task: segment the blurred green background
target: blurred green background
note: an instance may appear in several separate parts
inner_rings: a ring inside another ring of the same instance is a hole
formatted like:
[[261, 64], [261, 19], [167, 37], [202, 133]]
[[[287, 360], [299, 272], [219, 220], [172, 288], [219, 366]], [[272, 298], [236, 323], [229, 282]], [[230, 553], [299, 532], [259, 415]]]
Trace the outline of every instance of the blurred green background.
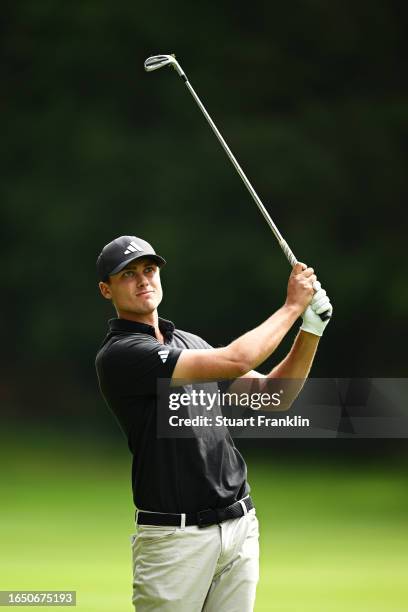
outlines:
[[[335, 316], [324, 336], [312, 374], [324, 377], [404, 377], [408, 371], [404, 338], [408, 308], [408, 292], [405, 267], [408, 133], [407, 43], [407, 6], [394, 0], [268, 3], [196, 5], [185, 2], [142, 5], [127, 0], [70, 3], [30, 0], [5, 4], [2, 13], [2, 127], [0, 233], [3, 303], [0, 381], [1, 428], [0, 588], [76, 588], [81, 611], [130, 609], [130, 534], [133, 530], [129, 457], [117, 425], [98, 395], [93, 362], [112, 310], [98, 295], [94, 266], [97, 255], [106, 242], [123, 233], [146, 237], [169, 262], [162, 274], [165, 293], [161, 314], [219, 347], [260, 322], [283, 303], [289, 269], [269, 230], [182, 83], [170, 69], [147, 75], [142, 63], [150, 54], [174, 52], [297, 257], [315, 267], [335, 306]], [[407, 570], [406, 440], [263, 441], [261, 450], [254, 441], [238, 440], [246, 458], [262, 531], [262, 569], [256, 611], [400, 611], [408, 609], [405, 581]], [[291, 331], [274, 358], [282, 358], [294, 338]]]

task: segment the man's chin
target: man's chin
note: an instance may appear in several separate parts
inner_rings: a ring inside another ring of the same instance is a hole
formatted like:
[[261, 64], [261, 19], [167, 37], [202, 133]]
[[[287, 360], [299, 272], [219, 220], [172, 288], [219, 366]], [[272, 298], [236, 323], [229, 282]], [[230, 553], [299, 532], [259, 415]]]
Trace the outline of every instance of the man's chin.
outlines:
[[150, 313], [156, 310], [158, 306], [157, 300], [153, 298], [149, 298], [147, 299], [146, 299], [144, 303], [143, 303], [139, 306], [140, 310], [141, 310], [147, 313]]
[[129, 313], [135, 315], [149, 315], [153, 313], [154, 313], [157, 308], [157, 304], [152, 300], [145, 300], [147, 301], [143, 304], [136, 307], [131, 307], [126, 311]]

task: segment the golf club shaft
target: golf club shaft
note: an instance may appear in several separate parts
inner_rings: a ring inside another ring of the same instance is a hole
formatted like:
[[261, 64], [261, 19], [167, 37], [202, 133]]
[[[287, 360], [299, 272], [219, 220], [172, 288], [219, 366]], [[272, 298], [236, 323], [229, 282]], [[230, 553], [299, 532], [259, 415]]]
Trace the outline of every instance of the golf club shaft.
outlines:
[[277, 240], [292, 267], [297, 263], [297, 259], [290, 248], [287, 243], [283, 238], [276, 225], [271, 218], [268, 212], [233, 154], [210, 116], [190, 83], [183, 73], [185, 78], [182, 77], [187, 88], [196, 102], [226, 153], [261, 212]]
[[[169, 64], [174, 68], [186, 85], [187, 88], [199, 107], [223, 148], [248, 190], [273, 233], [290, 264], [293, 268], [297, 264], [297, 260], [294, 254], [282, 236], [244, 172], [213, 121], [186, 76], [180, 65], [175, 58], [175, 55], [160, 55], [149, 57], [145, 62], [145, 70], [150, 71], [155, 70]], [[331, 318], [331, 311], [329, 310], [319, 315], [322, 320], [326, 320]]]
[[[277, 240], [282, 250], [292, 267], [296, 266], [297, 259], [285, 240], [283, 238], [276, 225], [271, 218], [268, 212], [233, 154], [198, 96], [188, 80], [184, 72], [179, 76], [181, 76], [187, 88], [196, 102], [229, 158], [258, 207]], [[328, 313], [322, 313], [320, 316], [323, 321], [329, 318]]]

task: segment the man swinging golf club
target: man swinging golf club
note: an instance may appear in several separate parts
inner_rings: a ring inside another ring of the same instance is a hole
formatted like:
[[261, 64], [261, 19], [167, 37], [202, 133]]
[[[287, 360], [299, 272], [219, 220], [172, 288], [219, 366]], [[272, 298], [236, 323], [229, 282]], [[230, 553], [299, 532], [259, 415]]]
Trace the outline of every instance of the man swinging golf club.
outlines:
[[[99, 288], [103, 297], [112, 301], [118, 317], [109, 321], [109, 330], [97, 355], [96, 364], [101, 392], [121, 425], [133, 457], [132, 476], [133, 497], [136, 508], [136, 534], [133, 538], [133, 602], [138, 612], [249, 612], [253, 610], [258, 574], [258, 523], [246, 477], [246, 465], [230, 436], [209, 425], [204, 436], [161, 438], [157, 436], [156, 384], [159, 379], [199, 381], [231, 381], [230, 391], [245, 378], [255, 379], [261, 385], [274, 378], [307, 379], [320, 338], [333, 313], [330, 300], [318, 282], [313, 269], [297, 262], [290, 273], [286, 296], [281, 307], [262, 323], [224, 347], [214, 349], [204, 340], [194, 334], [176, 329], [172, 322], [158, 316], [158, 308], [163, 296], [160, 273], [165, 261], [147, 241], [134, 236], [120, 236], [104, 247], [97, 260]], [[273, 353], [300, 315], [303, 321], [290, 353], [265, 376], [254, 370]], [[330, 314], [323, 321], [321, 313]]]

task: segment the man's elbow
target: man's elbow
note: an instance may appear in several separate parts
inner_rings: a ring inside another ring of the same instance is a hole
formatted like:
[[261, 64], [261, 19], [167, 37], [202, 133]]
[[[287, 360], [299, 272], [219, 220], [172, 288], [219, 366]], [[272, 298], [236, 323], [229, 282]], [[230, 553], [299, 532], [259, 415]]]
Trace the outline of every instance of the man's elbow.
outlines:
[[295, 400], [293, 399], [291, 400], [282, 402], [279, 408], [280, 411], [286, 412], [290, 410]]
[[290, 400], [292, 401], [284, 401], [278, 404], [274, 403], [272, 403], [268, 405], [262, 407], [262, 410], [269, 412], [286, 412], [290, 410], [293, 404], [294, 400]]
[[246, 363], [240, 361], [234, 360], [227, 363], [225, 370], [227, 375], [226, 378], [236, 379], [241, 377], [245, 375], [249, 370]]
[[249, 361], [245, 355], [235, 355], [231, 358], [229, 358], [228, 369], [230, 373], [234, 378], [238, 378], [248, 373], [252, 368], [252, 364], [249, 363]]

